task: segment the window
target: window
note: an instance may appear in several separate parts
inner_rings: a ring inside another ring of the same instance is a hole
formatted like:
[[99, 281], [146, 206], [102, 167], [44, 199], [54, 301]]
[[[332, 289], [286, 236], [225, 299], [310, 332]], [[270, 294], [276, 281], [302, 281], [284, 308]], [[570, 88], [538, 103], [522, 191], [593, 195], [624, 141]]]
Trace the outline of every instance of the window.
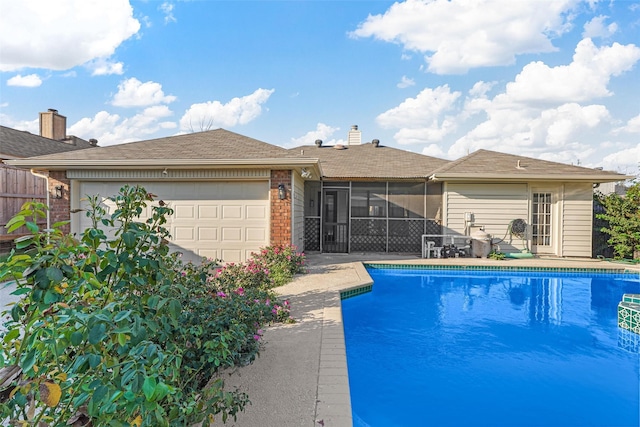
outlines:
[[533, 193], [532, 210], [532, 241], [533, 245], [542, 246], [551, 246], [551, 231], [552, 223], [551, 208], [552, 206], [551, 193]]
[[383, 183], [353, 183], [351, 193], [351, 216], [360, 218], [367, 217], [386, 217], [386, 185]]

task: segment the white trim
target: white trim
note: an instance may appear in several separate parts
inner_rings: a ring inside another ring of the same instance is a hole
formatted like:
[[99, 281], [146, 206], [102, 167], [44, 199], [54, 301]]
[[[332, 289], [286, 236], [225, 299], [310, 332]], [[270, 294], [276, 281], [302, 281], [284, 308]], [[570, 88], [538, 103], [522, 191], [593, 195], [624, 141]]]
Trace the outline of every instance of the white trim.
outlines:
[[258, 179], [262, 180], [270, 178], [270, 170], [266, 169], [207, 169], [203, 170], [193, 169], [174, 169], [166, 168], [164, 169], [122, 170], [84, 170], [72, 169], [67, 171], [67, 176], [69, 179], [92, 180], [160, 180], [164, 181], [185, 180], [221, 180]]

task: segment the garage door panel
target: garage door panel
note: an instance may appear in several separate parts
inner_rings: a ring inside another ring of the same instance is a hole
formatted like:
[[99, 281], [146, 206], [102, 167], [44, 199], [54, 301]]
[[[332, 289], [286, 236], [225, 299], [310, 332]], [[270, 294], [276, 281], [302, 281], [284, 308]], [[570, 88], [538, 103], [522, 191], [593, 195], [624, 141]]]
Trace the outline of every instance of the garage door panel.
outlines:
[[[246, 260], [250, 255], [269, 243], [269, 186], [267, 181], [261, 182], [152, 182], [130, 183], [130, 185], [139, 184], [156, 196], [155, 200], [162, 200], [175, 211], [165, 226], [171, 231], [171, 249], [183, 252], [185, 259], [198, 260], [202, 257], [221, 259], [226, 262], [238, 262]], [[104, 198], [116, 195], [124, 184], [116, 182], [104, 183], [86, 181], [80, 183], [80, 196], [99, 194]], [[91, 225], [90, 220], [83, 215], [78, 217], [79, 231], [83, 230]], [[114, 212], [114, 204], [105, 199], [104, 203], [109, 213]], [[143, 219], [150, 217], [153, 208], [147, 207], [143, 213]], [[81, 201], [81, 207], [86, 208], [88, 203]]]
[[223, 227], [221, 231], [222, 231], [222, 242], [242, 242], [242, 228], [238, 227]]
[[240, 205], [226, 205], [222, 206], [222, 219], [225, 220], [229, 220], [242, 219], [242, 206]]
[[245, 205], [245, 215], [246, 219], [251, 220], [257, 219], [258, 220], [263, 220], [267, 218], [266, 214], [267, 210], [264, 205]]
[[262, 227], [263, 228], [255, 228], [247, 227], [245, 231], [246, 240], [249, 242], [263, 242], [266, 238], [266, 229]]
[[195, 219], [195, 209], [194, 205], [190, 205], [178, 204], [173, 207], [174, 211], [174, 219], [180, 220], [183, 219]]
[[195, 241], [195, 233], [193, 227], [174, 227], [172, 231], [172, 235], [173, 239], [171, 240], [180, 241]]
[[203, 205], [202, 204], [198, 206], [198, 218], [201, 219], [207, 220], [208, 219], [218, 219], [218, 211], [219, 206], [215, 206]]
[[201, 241], [206, 241], [213, 242], [218, 241], [218, 228], [214, 227], [199, 227], [198, 230], [198, 239]]

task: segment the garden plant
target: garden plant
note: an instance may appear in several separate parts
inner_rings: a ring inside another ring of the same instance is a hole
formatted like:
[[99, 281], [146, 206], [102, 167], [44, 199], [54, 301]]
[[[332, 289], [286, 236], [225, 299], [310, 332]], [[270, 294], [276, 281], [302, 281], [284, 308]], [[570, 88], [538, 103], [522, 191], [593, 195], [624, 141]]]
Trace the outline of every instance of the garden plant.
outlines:
[[[12, 280], [21, 299], [5, 313], [8, 317], [0, 337], [0, 424], [20, 426], [186, 426], [201, 422], [204, 426], [234, 418], [249, 402], [249, 397], [240, 390], [227, 390], [219, 373], [223, 369], [250, 363], [259, 352], [263, 327], [272, 322], [290, 322], [289, 303], [279, 299], [272, 288], [288, 280], [303, 268], [304, 256], [288, 246], [267, 247], [246, 263], [222, 266], [218, 260], [205, 260], [200, 264], [182, 263], [180, 255], [169, 251], [167, 221], [172, 209], [141, 187], [124, 186], [118, 195], [108, 198], [116, 207], [110, 215], [98, 197], [89, 197], [87, 214], [93, 225], [77, 237], [60, 231], [66, 223], [55, 223], [50, 230], [38, 230], [37, 219], [46, 216], [46, 206], [36, 202], [27, 203], [7, 225], [9, 233], [25, 225], [32, 233], [16, 240], [17, 251], [0, 264], [0, 282]], [[151, 206], [151, 215], [145, 220], [141, 215]]]

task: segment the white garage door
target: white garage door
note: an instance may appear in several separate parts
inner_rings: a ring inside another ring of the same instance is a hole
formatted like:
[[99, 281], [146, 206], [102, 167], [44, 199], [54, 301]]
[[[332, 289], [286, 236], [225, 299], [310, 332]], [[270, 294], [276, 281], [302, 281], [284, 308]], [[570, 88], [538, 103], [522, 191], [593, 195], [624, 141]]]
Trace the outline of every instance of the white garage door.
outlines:
[[[265, 181], [261, 182], [141, 182], [137, 183], [169, 205], [175, 211], [166, 226], [170, 230], [172, 249], [183, 252], [185, 260], [199, 260], [203, 257], [221, 259], [225, 262], [243, 262], [261, 247], [269, 245], [269, 184]], [[109, 197], [117, 194], [124, 183], [120, 182], [98, 182], [82, 181], [79, 187], [81, 197], [98, 194], [103, 197]], [[81, 215], [80, 231], [90, 226], [89, 219]], [[110, 202], [104, 203], [111, 209]], [[80, 206], [86, 208], [86, 201]], [[144, 217], [150, 214], [149, 208]]]

